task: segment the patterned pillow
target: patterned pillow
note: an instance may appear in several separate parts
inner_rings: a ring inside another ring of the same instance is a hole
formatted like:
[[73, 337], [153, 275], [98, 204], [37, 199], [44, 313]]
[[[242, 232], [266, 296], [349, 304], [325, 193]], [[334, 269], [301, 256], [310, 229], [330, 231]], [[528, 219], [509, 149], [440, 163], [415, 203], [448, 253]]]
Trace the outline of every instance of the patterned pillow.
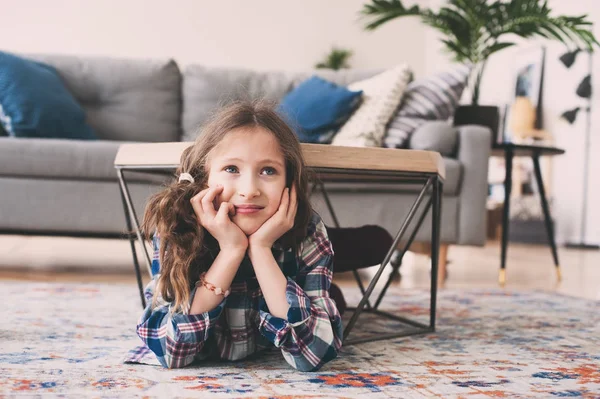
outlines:
[[458, 105], [467, 81], [471, 68], [467, 65], [463, 65], [435, 75], [431, 77], [415, 80], [408, 85], [402, 102], [387, 127], [384, 140], [384, 146], [391, 148], [403, 148], [407, 146], [412, 132], [427, 121], [432, 120], [446, 120], [452, 117]]
[[382, 147], [385, 128], [399, 103], [410, 79], [411, 71], [405, 63], [368, 79], [356, 82], [348, 86], [349, 91], [363, 91], [363, 101], [359, 107], [333, 138], [332, 144], [344, 146], [365, 146]]

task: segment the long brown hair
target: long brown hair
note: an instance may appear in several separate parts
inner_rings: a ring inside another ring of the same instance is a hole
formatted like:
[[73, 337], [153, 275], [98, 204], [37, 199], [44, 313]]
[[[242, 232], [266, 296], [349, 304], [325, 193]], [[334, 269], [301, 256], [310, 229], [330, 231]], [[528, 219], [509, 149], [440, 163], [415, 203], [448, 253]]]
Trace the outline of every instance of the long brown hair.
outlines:
[[174, 309], [186, 312], [189, 307], [190, 291], [201, 272], [206, 271], [210, 266], [212, 259], [211, 249], [216, 245], [216, 241], [200, 224], [189, 201], [194, 195], [207, 187], [209, 155], [213, 149], [232, 130], [244, 127], [248, 128], [259, 127], [270, 131], [278, 141], [285, 160], [287, 188], [296, 185], [298, 208], [293, 228], [278, 241], [286, 248], [295, 247], [305, 237], [312, 210], [308, 196], [308, 182], [309, 178], [299, 142], [295, 134], [274, 109], [274, 104], [261, 100], [249, 102], [235, 102], [221, 109], [201, 128], [200, 133], [193, 145], [184, 150], [176, 174], [189, 173], [194, 177], [194, 183], [174, 181], [163, 190], [152, 196], [147, 204], [141, 228], [147, 238], [158, 232], [160, 239], [160, 275], [156, 292], [169, 302], [173, 302]]

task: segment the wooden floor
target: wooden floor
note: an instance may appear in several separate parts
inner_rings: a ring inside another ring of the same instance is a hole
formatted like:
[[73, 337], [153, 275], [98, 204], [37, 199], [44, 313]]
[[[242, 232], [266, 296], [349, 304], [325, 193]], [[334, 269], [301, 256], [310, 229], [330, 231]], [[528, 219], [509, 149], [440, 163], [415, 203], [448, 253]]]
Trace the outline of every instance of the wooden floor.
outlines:
[[[108, 240], [84, 238], [49, 237], [0, 235], [0, 280], [24, 280], [70, 282], [104, 282], [135, 283], [129, 243], [123, 240]], [[559, 248], [559, 255], [563, 277], [563, 281], [558, 284], [549, 248], [544, 246], [516, 244], [511, 244], [508, 251], [507, 282], [504, 288], [508, 290], [548, 290], [570, 295], [600, 300], [600, 251], [589, 251]], [[443, 288], [498, 288], [499, 243], [491, 241], [484, 247], [450, 246], [449, 253], [448, 278]], [[402, 278], [393, 283], [398, 286], [408, 288], [427, 287], [429, 283], [429, 260], [426, 256], [407, 253], [401, 268]], [[335, 275], [335, 281], [342, 287], [355, 284], [350, 272]], [[375, 273], [376, 268], [361, 270], [361, 275], [366, 282]], [[388, 273], [384, 272], [383, 277], [387, 277]]]

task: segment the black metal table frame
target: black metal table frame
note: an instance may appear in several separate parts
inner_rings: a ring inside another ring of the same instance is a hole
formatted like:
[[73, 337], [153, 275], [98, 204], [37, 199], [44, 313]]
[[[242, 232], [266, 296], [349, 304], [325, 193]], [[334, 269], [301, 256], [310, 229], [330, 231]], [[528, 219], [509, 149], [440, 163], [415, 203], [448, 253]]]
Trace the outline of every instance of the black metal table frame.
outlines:
[[[367, 288], [365, 289], [357, 273], [355, 275], [363, 296], [356, 308], [347, 308], [354, 311], [344, 330], [343, 340], [345, 345], [430, 333], [435, 331], [439, 248], [443, 179], [436, 173], [422, 172], [388, 171], [358, 169], [312, 168], [318, 174], [326, 174], [330, 176], [365, 176], [365, 182], [373, 182], [372, 177], [377, 177], [376, 183], [392, 183], [396, 184], [415, 183], [422, 183], [421, 189], [399, 229], [389, 250]], [[431, 256], [431, 275], [429, 325], [380, 310], [379, 306], [400, 265], [401, 259], [410, 247], [426, 216], [431, 209], [432, 215]], [[178, 165], [146, 165], [142, 166], [115, 166], [118, 177], [128, 231], [134, 234], [128, 234], [142, 305], [146, 307], [140, 267], [135, 244], [136, 238], [141, 245], [150, 277], [151, 275], [151, 258], [141, 233], [137, 216], [124, 174], [125, 170], [150, 173], [174, 171]], [[398, 321], [409, 327], [398, 332], [373, 335], [352, 340], [347, 339], [362, 311]], [[386, 266], [396, 251], [398, 261], [392, 264], [393, 270], [373, 306], [368, 301]], [[417, 213], [420, 206], [429, 194], [429, 199], [412, 229], [408, 239], [401, 249], [397, 250], [399, 244]], [[322, 181], [316, 181], [323, 193], [328, 208], [336, 226], [340, 226]]]
[[[531, 157], [533, 162], [535, 179], [539, 192], [540, 200], [544, 218], [544, 222], [558, 281], [562, 279], [553, 223], [552, 222], [540, 165], [540, 157], [546, 155], [546, 156], [563, 154], [564, 150], [556, 148], [531, 145], [522, 145], [507, 143], [493, 148], [504, 152], [505, 166], [504, 195], [504, 201], [502, 217], [501, 260], [499, 279], [499, 284], [504, 285], [506, 281], [506, 265], [509, 236], [510, 202], [512, 187], [512, 183], [513, 159], [518, 156]], [[519, 155], [519, 150], [527, 150], [526, 155]]]

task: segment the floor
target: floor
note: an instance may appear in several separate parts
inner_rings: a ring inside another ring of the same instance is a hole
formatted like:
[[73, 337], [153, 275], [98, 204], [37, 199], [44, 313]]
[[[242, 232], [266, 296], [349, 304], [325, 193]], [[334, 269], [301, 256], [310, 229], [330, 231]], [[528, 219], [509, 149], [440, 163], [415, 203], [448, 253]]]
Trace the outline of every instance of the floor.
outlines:
[[[0, 280], [28, 280], [86, 282], [135, 282], [129, 243], [124, 240], [82, 238], [0, 235]], [[510, 243], [508, 254], [506, 290], [544, 290], [591, 299], [600, 300], [600, 251], [559, 248], [563, 280], [558, 284], [549, 248], [542, 246]], [[443, 286], [447, 288], [483, 288], [498, 287], [499, 242], [489, 241], [485, 247], [451, 246], [449, 252], [448, 279]], [[407, 288], [428, 287], [429, 281], [429, 257], [408, 253], [405, 258], [401, 270], [401, 279], [394, 280], [394, 284]], [[335, 276], [336, 282], [342, 287], [354, 283], [351, 273], [342, 273]], [[377, 271], [375, 267], [360, 272], [365, 282]]]

